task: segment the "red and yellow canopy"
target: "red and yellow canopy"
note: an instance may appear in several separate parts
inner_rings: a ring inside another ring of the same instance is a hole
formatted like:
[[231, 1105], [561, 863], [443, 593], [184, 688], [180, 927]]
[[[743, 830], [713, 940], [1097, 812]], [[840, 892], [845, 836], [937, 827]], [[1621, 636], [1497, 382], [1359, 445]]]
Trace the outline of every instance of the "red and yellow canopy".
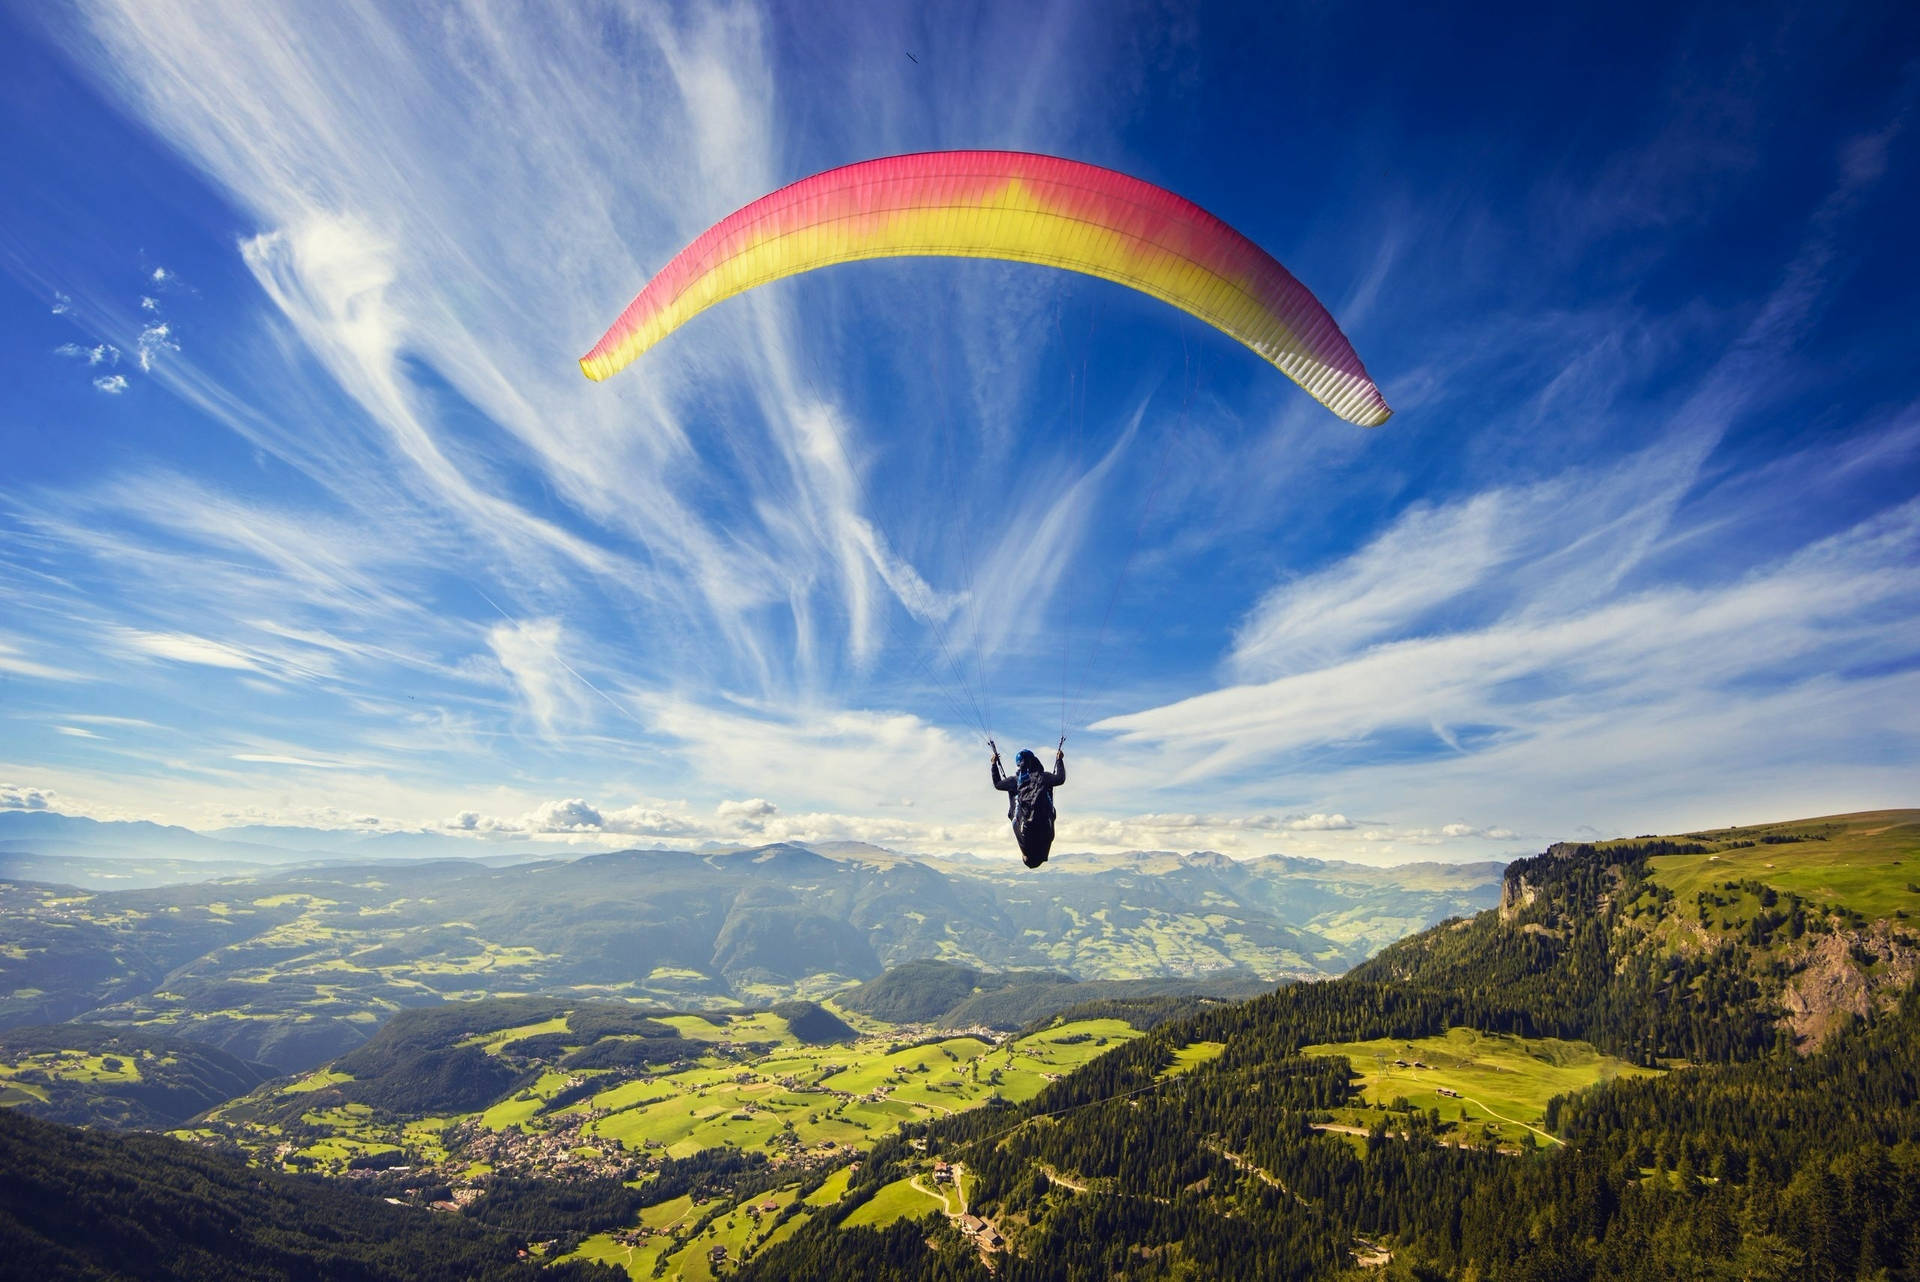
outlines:
[[950, 151], [882, 158], [826, 171], [761, 197], [708, 229], [655, 275], [580, 364], [587, 377], [604, 380], [706, 308], [762, 283], [832, 264], [886, 256], [984, 257], [1038, 263], [1107, 279], [1150, 294], [1211, 324], [1264, 357], [1343, 419], [1366, 426], [1382, 424], [1392, 413], [1347, 339], [1318, 300], [1266, 251], [1192, 202], [1125, 174], [1060, 158], [1003, 151]]

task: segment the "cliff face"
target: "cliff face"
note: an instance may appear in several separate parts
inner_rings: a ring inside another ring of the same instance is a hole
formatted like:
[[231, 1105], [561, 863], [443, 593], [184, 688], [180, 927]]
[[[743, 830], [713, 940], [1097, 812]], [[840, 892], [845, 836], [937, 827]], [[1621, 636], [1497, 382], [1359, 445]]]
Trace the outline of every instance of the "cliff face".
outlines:
[[[1611, 853], [1604, 854], [1588, 843], [1559, 842], [1549, 846], [1540, 856], [1510, 864], [1505, 876], [1498, 910], [1501, 922], [1511, 924], [1527, 910], [1541, 903], [1543, 897], [1553, 896], [1549, 903], [1550, 916], [1572, 912], [1604, 914], [1611, 901], [1611, 892], [1623, 878], [1622, 868]], [[1592, 879], [1575, 876], [1576, 865], [1598, 870], [1600, 890]]]
[[1882, 922], [1867, 930], [1845, 930], [1819, 936], [1805, 950], [1797, 971], [1788, 979], [1778, 1001], [1798, 1043], [1809, 1050], [1817, 1047], [1849, 1017], [1862, 1017], [1889, 1007], [1920, 973], [1920, 951]]
[[1500, 921], [1510, 925], [1521, 911], [1537, 903], [1541, 894], [1540, 888], [1523, 875], [1508, 877], [1503, 883], [1498, 910]]

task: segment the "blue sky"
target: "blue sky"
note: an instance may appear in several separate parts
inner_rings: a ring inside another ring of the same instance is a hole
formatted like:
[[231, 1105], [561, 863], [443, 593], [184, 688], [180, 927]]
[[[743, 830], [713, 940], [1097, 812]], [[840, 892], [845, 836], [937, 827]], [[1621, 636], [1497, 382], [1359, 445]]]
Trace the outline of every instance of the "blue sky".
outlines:
[[[421, 828], [588, 845], [848, 838], [931, 852], [1007, 845], [979, 740], [1071, 748], [1062, 848], [1208, 848], [1390, 861], [1510, 855], [1534, 842], [1915, 803], [1920, 770], [1920, 266], [1910, 223], [1920, 200], [1920, 18], [1910, 5], [1742, 6], [1741, 17], [1622, 6], [1446, 6], [338, 5], [103, 2], [7, 6], [0, 20], [0, 363], [0, 805], [175, 822]], [[1398, 412], [1374, 432], [1345, 426], [1231, 340], [1111, 284], [1016, 265], [932, 260], [859, 264], [777, 283], [702, 316], [610, 384], [588, 384], [573, 364], [657, 267], [708, 224], [768, 190], [836, 163], [969, 145], [1056, 153], [1131, 172], [1202, 203], [1271, 250], [1333, 309]]]

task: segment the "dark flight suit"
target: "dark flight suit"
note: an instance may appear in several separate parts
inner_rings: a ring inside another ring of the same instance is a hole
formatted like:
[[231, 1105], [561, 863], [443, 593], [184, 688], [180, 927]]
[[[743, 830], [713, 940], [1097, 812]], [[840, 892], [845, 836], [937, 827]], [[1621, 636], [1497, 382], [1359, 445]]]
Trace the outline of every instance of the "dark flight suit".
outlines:
[[1023, 757], [1032, 763], [1010, 778], [1003, 774], [997, 757], [991, 764], [991, 776], [994, 787], [1010, 794], [1008, 815], [1026, 866], [1032, 869], [1047, 861], [1055, 833], [1055, 810], [1052, 798], [1053, 789], [1063, 785], [1066, 777], [1063, 755], [1057, 755], [1055, 769], [1051, 772], [1040, 770], [1038, 759], [1030, 753], [1022, 753]]

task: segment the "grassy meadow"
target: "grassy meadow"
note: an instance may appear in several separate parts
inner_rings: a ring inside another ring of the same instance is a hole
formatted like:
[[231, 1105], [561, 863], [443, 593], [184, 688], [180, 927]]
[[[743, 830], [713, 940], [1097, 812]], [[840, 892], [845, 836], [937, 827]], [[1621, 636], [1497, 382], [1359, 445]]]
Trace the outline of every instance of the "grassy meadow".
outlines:
[[1442, 1122], [1461, 1133], [1494, 1134], [1502, 1144], [1524, 1144], [1528, 1133], [1538, 1142], [1551, 1142], [1544, 1129], [1546, 1103], [1555, 1096], [1617, 1078], [1653, 1075], [1656, 1070], [1642, 1069], [1580, 1042], [1487, 1033], [1456, 1027], [1443, 1036], [1409, 1040], [1388, 1038], [1304, 1047], [1302, 1055], [1348, 1057], [1365, 1108], [1337, 1110], [1336, 1123], [1367, 1128], [1380, 1119], [1379, 1108], [1411, 1107], [1423, 1111], [1438, 1110]]
[[1708, 846], [1707, 853], [1659, 856], [1652, 861], [1655, 882], [1672, 891], [1679, 903], [1693, 903], [1701, 893], [1727, 898], [1734, 882], [1751, 881], [1797, 895], [1814, 905], [1849, 908], [1870, 920], [1912, 918], [1920, 913], [1920, 811], [1867, 812], [1785, 823], [1700, 831], [1671, 838]]

